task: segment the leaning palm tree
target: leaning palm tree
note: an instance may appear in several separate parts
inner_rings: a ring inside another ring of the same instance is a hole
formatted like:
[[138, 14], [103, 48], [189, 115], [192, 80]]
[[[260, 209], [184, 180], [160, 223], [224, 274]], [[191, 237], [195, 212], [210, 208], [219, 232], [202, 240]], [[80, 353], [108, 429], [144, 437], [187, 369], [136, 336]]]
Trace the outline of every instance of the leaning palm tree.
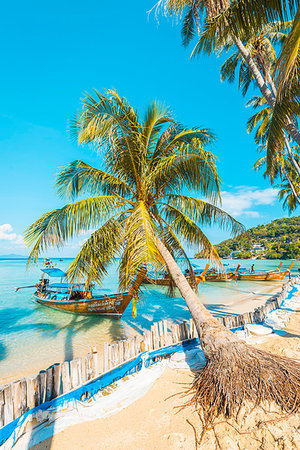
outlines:
[[[217, 253], [201, 229], [203, 225], [218, 223], [236, 235], [242, 231], [242, 225], [215, 205], [219, 196], [220, 182], [216, 169], [214, 156], [203, 147], [213, 139], [208, 129], [195, 128], [187, 129], [173, 119], [165, 109], [155, 104], [150, 105], [143, 121], [124, 98], [120, 98], [116, 92], [108, 92], [105, 96], [97, 92], [94, 97], [88, 95], [83, 103], [83, 110], [75, 117], [73, 128], [80, 144], [93, 144], [103, 155], [105, 170], [92, 167], [80, 161], [75, 161], [63, 169], [58, 177], [57, 183], [59, 194], [68, 199], [80, 197], [91, 193], [92, 197], [85, 198], [45, 214], [27, 229], [25, 241], [34, 245], [29, 258], [36, 260], [41, 250], [45, 250], [50, 245], [61, 246], [70, 238], [85, 230], [96, 229], [81, 249], [68, 271], [70, 278], [85, 276], [90, 280], [101, 280], [108, 265], [119, 255], [120, 289], [125, 289], [148, 262], [158, 266], [165, 265], [186, 303], [194, 321], [207, 362], [205, 369], [198, 374], [193, 384], [193, 401], [207, 412], [208, 421], [222, 412], [229, 416], [246, 400], [257, 402], [273, 400], [289, 412], [297, 410], [300, 404], [300, 365], [292, 360], [269, 354], [248, 346], [217, 321], [202, 304], [175, 261], [176, 254], [187, 258], [182, 242], [207, 250], [211, 260], [219, 261]], [[187, 195], [188, 191], [198, 191], [206, 200]]]
[[[299, 147], [297, 146], [291, 147], [287, 138], [287, 136], [283, 146], [277, 146], [277, 151], [274, 156], [268, 152], [269, 129], [272, 118], [273, 110], [267, 105], [264, 97], [255, 96], [247, 102], [247, 106], [251, 106], [255, 109], [258, 108], [262, 108], [262, 109], [250, 117], [247, 124], [247, 131], [250, 133], [256, 126], [255, 141], [259, 146], [259, 151], [265, 151], [267, 155], [262, 158], [261, 157], [253, 167], [257, 170], [266, 165], [264, 176], [268, 178], [273, 185], [275, 178], [279, 176], [281, 180], [287, 182], [293, 195], [295, 202], [295, 209], [300, 203], [297, 187], [300, 173], [299, 158]], [[288, 172], [290, 172], [294, 175], [290, 177]]]
[[[287, 132], [298, 145], [300, 145], [300, 133], [297, 120], [297, 104], [299, 104], [299, 78], [294, 76], [299, 66], [299, 1], [274, 1], [265, 0], [261, 1], [245, 0], [234, 1], [226, 0], [159, 0], [155, 6], [158, 12], [162, 9], [172, 15], [179, 16], [182, 21], [182, 33], [184, 46], [188, 44], [197, 35], [198, 41], [193, 52], [194, 57], [203, 52], [210, 54], [214, 52], [219, 53], [222, 48], [226, 49], [229, 41], [233, 42], [242, 58], [248, 66], [248, 70], [262, 94], [271, 108], [276, 110], [276, 120], [273, 120], [272, 135], [268, 146], [275, 154], [276, 150], [276, 139], [285, 140], [284, 134]], [[295, 16], [291, 31], [283, 48], [282, 61], [278, 84], [289, 87], [287, 95], [282, 92], [280, 102], [265, 78], [261, 68], [252, 57], [245, 45], [248, 40], [271, 22], [279, 20], [281, 23]], [[298, 101], [294, 102], [295, 95]]]

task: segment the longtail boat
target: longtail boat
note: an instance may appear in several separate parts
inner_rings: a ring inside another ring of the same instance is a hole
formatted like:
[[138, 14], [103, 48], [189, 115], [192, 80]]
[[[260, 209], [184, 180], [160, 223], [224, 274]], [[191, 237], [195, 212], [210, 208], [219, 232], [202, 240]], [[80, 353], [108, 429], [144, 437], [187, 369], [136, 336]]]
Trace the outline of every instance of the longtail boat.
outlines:
[[[143, 283], [146, 284], [150, 284], [162, 286], [169, 286], [170, 282], [170, 279], [168, 275], [168, 272], [164, 271], [160, 271], [148, 270], [147, 275], [144, 276]], [[209, 264], [207, 264], [201, 274], [197, 275], [196, 278], [197, 284], [198, 284], [205, 279], [204, 278], [205, 274], [209, 267]], [[189, 282], [190, 279], [189, 270], [187, 270], [184, 275]]]
[[196, 271], [196, 276], [197, 284], [204, 280], [204, 281], [223, 282], [229, 282], [235, 279], [236, 279], [240, 265], [238, 265], [236, 269], [230, 269], [226, 271], [222, 272], [217, 270], [213, 268], [209, 270], [206, 269], [206, 270], [202, 272]]
[[[23, 288], [36, 287], [36, 290], [33, 295], [37, 303], [62, 311], [71, 313], [89, 315], [100, 315], [109, 316], [113, 318], [120, 319], [122, 315], [132, 299], [136, 291], [144, 278], [145, 272], [140, 273], [128, 292], [113, 294], [103, 294], [99, 295], [93, 293], [93, 285], [86, 286], [86, 283], [71, 283], [65, 282], [66, 273], [57, 268], [52, 267], [42, 269], [42, 276], [38, 283], [34, 286], [28, 286], [16, 288], [16, 291]], [[50, 283], [50, 278], [60, 278], [60, 282], [56, 283]]]
[[282, 267], [282, 262], [281, 262], [276, 270], [268, 271], [263, 272], [263, 271], [256, 272], [253, 270], [248, 270], [244, 269], [239, 271], [238, 274], [238, 280], [251, 281], [251, 280], [256, 281], [282, 281], [288, 274], [292, 268], [294, 264], [294, 262], [292, 262], [290, 266], [287, 270], [281, 271], [280, 272], [281, 265]]

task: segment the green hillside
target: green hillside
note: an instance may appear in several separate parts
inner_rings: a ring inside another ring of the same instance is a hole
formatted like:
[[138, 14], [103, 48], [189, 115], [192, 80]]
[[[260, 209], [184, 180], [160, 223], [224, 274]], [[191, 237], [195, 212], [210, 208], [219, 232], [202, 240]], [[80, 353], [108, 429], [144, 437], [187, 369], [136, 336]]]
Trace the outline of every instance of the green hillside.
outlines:
[[[219, 254], [222, 258], [231, 257], [245, 259], [255, 258], [258, 259], [296, 259], [300, 258], [300, 217], [293, 217], [274, 220], [268, 224], [255, 227], [250, 229], [245, 233], [237, 238], [226, 240], [215, 246]], [[195, 255], [196, 258], [206, 257], [201, 253]]]

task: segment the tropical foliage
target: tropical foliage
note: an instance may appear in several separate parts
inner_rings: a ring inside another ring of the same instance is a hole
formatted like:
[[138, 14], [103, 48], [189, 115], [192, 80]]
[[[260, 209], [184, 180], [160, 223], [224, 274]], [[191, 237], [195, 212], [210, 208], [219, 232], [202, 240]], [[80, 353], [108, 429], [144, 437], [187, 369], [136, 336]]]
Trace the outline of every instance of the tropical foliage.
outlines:
[[[161, 240], [173, 256], [185, 258], [191, 272], [193, 272], [182, 243], [207, 251], [212, 262], [220, 263], [218, 254], [203, 232], [201, 227], [216, 223], [236, 234], [242, 230], [241, 224], [215, 205], [220, 196], [220, 184], [214, 154], [203, 148], [215, 140], [213, 134], [207, 129], [198, 127], [188, 128], [177, 122], [166, 108], [154, 102], [149, 105], [143, 120], [125, 99], [120, 97], [116, 91], [107, 91], [106, 96], [96, 91], [94, 96], [87, 95], [83, 103], [83, 110], [78, 113], [72, 123], [72, 132], [80, 144], [93, 144], [103, 161], [103, 168], [95, 168], [81, 161], [75, 161], [68, 165], [59, 173], [56, 184], [59, 195], [68, 201], [76, 200], [59, 209], [46, 213], [28, 228], [24, 240], [33, 247], [29, 258], [35, 262], [39, 254], [50, 246], [60, 247], [75, 236], [94, 230], [68, 269], [68, 273], [71, 279], [87, 277], [88, 282], [95, 280], [99, 282], [106, 273], [107, 266], [119, 258], [120, 289], [126, 290], [147, 262], [161, 267], [163, 261], [156, 244], [157, 239]], [[189, 196], [187, 191], [196, 191], [202, 198]]]
[[[233, 256], [236, 258], [246, 259], [255, 257], [257, 259], [298, 259], [300, 256], [300, 217], [294, 217], [275, 220], [268, 224], [258, 226], [251, 228], [245, 233], [236, 238], [223, 241], [215, 246], [220, 256], [225, 257]], [[194, 256], [201, 258], [201, 253]]]
[[[235, 73], [239, 67], [238, 84], [244, 96], [252, 83], [259, 88], [267, 106], [270, 110], [268, 128], [265, 137], [267, 171], [271, 172], [270, 165], [277, 154], [286, 153], [286, 159], [293, 166], [299, 177], [300, 172], [297, 160], [289, 149], [295, 144], [300, 145], [300, 135], [298, 126], [300, 81], [299, 73], [300, 55], [299, 51], [300, 37], [300, 13], [298, 1], [266, 1], [260, 2], [249, 0], [232, 1], [226, 0], [211, 1], [207, 0], [161, 0], [158, 6], [163, 6], [169, 14], [179, 16], [182, 21], [182, 32], [183, 44], [187, 45], [195, 39], [196, 43], [192, 55], [197, 56], [202, 52], [218, 54], [236, 49], [223, 65], [221, 69], [221, 77], [231, 82], [235, 80]], [[297, 196], [289, 203], [297, 206], [299, 202]], [[294, 188], [288, 183], [293, 195]], [[288, 22], [283, 21], [293, 18]]]

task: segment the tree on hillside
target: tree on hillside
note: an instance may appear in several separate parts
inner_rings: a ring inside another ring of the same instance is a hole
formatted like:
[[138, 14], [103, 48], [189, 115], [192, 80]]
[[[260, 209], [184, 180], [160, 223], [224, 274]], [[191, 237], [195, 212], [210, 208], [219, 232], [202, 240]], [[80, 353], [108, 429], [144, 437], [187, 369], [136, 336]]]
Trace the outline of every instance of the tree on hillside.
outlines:
[[[256, 404], [272, 400], [288, 412], [296, 411], [300, 405], [300, 364], [288, 358], [275, 356], [247, 345], [217, 321], [202, 304], [175, 261], [177, 254], [188, 259], [183, 247], [182, 242], [207, 250], [212, 260], [218, 261], [218, 254], [200, 228], [204, 225], [219, 224], [236, 234], [242, 232], [241, 224], [213, 204], [219, 196], [220, 182], [216, 169], [214, 156], [203, 147], [213, 139], [209, 130], [197, 128], [187, 129], [173, 119], [167, 111], [154, 103], [148, 107], [143, 121], [127, 101], [116, 93], [109, 91], [106, 96], [96, 92], [95, 97], [87, 96], [83, 103], [83, 109], [74, 121], [74, 131], [80, 144], [92, 144], [102, 152], [105, 166], [105, 170], [92, 167], [80, 161], [76, 161], [64, 168], [58, 177], [57, 185], [60, 195], [68, 199], [73, 199], [88, 194], [93, 195], [45, 214], [28, 228], [25, 239], [28, 245], [34, 245], [29, 258], [36, 260], [40, 252], [52, 245], [60, 247], [70, 238], [84, 231], [96, 229], [84, 244], [67, 271], [71, 279], [82, 276], [99, 281], [106, 272], [106, 267], [119, 256], [120, 290], [125, 289], [148, 262], [157, 266], [165, 265], [170, 275], [186, 302], [196, 327], [207, 363], [204, 369], [198, 373], [192, 387], [193, 403], [204, 408], [208, 422], [221, 413], [230, 416], [248, 399]], [[195, 191], [205, 197], [207, 201], [186, 195], [185, 190]]]

